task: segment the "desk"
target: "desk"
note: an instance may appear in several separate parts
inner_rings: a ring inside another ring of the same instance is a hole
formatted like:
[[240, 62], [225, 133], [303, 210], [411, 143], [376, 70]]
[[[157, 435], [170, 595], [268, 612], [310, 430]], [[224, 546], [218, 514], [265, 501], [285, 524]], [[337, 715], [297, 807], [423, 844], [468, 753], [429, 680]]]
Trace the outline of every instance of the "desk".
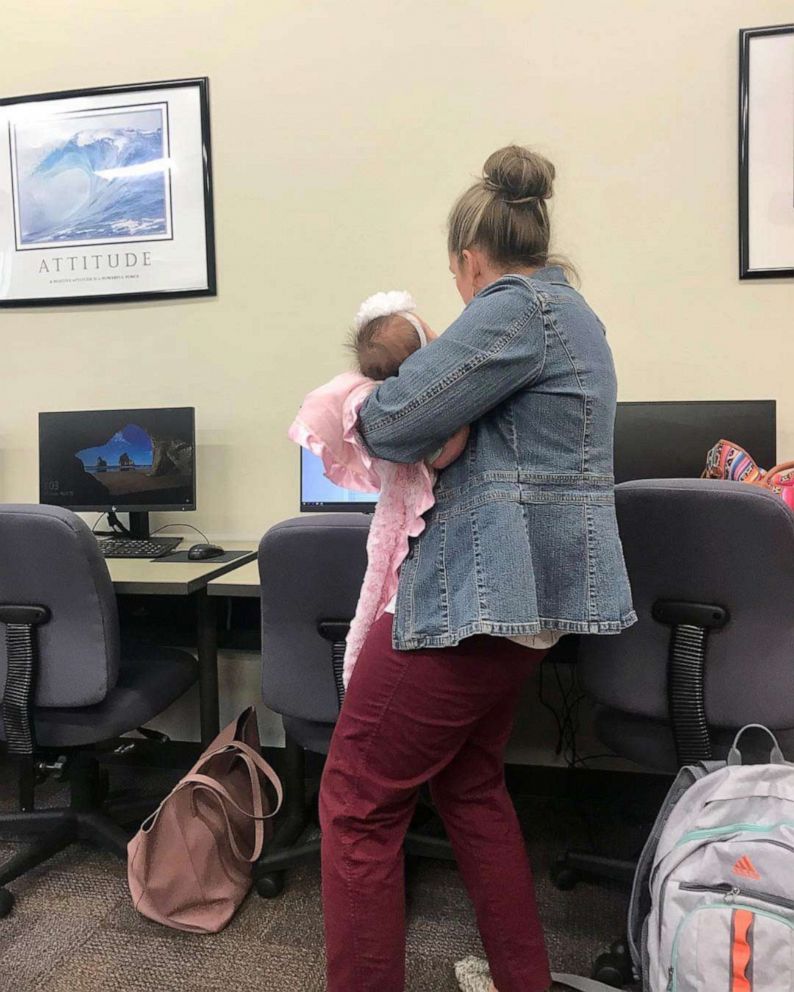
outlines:
[[260, 592], [260, 581], [258, 565], [258, 561], [245, 559], [246, 563], [237, 568], [211, 580], [208, 585], [207, 592], [210, 597], [227, 596], [242, 598], [259, 598]]
[[[218, 562], [211, 559], [199, 562], [161, 562], [144, 559], [106, 559], [115, 591], [120, 594], [151, 595], [168, 595], [192, 597], [196, 604], [196, 643], [199, 672], [200, 714], [202, 744], [206, 746], [219, 731], [217, 630], [217, 601], [208, 595], [208, 584], [252, 561], [255, 567], [256, 546], [249, 542], [223, 542], [224, 551], [246, 551], [244, 556], [228, 562]], [[189, 537], [183, 541], [178, 550], [186, 550], [194, 542]]]

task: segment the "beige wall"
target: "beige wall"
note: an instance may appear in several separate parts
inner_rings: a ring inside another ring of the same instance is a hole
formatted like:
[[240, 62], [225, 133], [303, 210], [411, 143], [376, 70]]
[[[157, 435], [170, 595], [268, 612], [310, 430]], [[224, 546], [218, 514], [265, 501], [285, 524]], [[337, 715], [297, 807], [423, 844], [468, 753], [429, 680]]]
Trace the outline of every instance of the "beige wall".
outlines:
[[191, 519], [214, 535], [257, 537], [270, 523], [296, 512], [298, 459], [284, 432], [305, 391], [342, 368], [345, 329], [360, 299], [379, 288], [411, 288], [429, 322], [442, 328], [460, 309], [444, 256], [444, 218], [451, 201], [491, 150], [509, 141], [530, 143], [558, 163], [557, 246], [579, 265], [586, 294], [608, 325], [624, 399], [775, 397], [779, 402], [780, 452], [794, 458], [794, 393], [791, 388], [794, 280], [740, 284], [737, 277], [736, 160], [737, 29], [793, 20], [790, 0], [394, 0], [334, 0], [315, 2], [164, 0], [5, 0], [0, 41], [0, 95], [208, 74], [210, 78], [219, 282], [218, 299], [128, 306], [0, 312], [0, 500], [33, 500], [37, 494], [36, 414], [40, 409], [191, 404], [197, 407], [200, 451], [199, 510]]

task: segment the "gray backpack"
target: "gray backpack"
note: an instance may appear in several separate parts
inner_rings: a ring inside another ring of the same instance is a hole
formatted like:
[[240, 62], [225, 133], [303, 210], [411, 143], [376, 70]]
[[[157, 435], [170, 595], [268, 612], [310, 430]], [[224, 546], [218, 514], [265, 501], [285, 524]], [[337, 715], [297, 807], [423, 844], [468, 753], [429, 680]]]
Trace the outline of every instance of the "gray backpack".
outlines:
[[[646, 992], [789, 992], [794, 988], [794, 765], [786, 762], [774, 736], [765, 728], [754, 726], [768, 733], [774, 744], [768, 764], [743, 765], [738, 742], [748, 726], [738, 734], [726, 762], [710, 762], [681, 769], [663, 805], [638, 864], [629, 908], [629, 943], [635, 974]], [[571, 987], [592, 992], [608, 987], [593, 981], [562, 975], [554, 977]]]

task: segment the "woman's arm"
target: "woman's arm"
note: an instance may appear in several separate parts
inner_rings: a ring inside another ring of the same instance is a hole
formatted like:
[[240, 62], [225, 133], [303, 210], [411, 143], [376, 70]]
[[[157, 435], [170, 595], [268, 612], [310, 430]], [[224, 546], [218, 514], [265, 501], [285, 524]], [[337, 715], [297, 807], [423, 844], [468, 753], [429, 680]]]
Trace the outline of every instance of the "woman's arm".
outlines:
[[386, 380], [366, 400], [359, 414], [359, 433], [374, 456], [397, 462], [416, 462], [438, 449], [462, 426], [471, 423], [530, 382], [541, 372], [545, 356], [545, 332], [536, 295], [520, 278], [505, 277], [477, 295], [441, 337], [415, 352], [401, 365], [397, 375]]

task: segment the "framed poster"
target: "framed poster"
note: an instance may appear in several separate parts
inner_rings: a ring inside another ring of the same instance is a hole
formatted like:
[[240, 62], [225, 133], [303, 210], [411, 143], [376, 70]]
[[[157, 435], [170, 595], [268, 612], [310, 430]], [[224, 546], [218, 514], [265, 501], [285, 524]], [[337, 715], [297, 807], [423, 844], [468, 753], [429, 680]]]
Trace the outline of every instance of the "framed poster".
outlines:
[[794, 277], [794, 24], [742, 30], [740, 36], [739, 175], [740, 279]]
[[0, 307], [121, 302], [216, 294], [208, 90], [208, 79], [201, 78], [60, 92], [0, 100]]

